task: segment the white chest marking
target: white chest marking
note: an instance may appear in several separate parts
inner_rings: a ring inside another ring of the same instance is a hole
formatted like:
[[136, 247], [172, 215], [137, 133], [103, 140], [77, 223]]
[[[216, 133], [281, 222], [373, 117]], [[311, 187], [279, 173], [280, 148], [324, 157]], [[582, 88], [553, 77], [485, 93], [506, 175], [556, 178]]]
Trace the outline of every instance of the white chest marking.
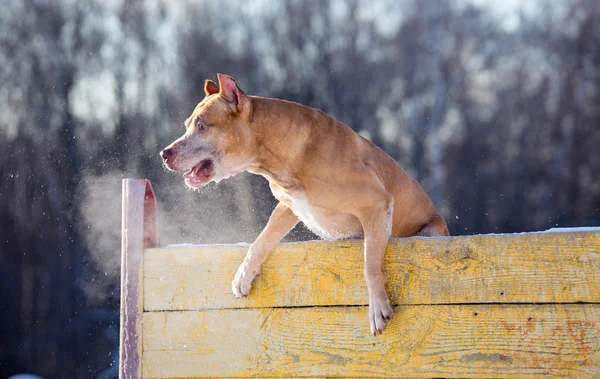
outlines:
[[348, 227], [344, 221], [345, 216], [343, 214], [335, 215], [326, 215], [324, 210], [320, 207], [312, 206], [308, 201], [304, 193], [294, 193], [293, 197], [286, 193], [277, 193], [278, 198], [285, 199], [288, 204], [291, 204], [291, 209], [306, 226], [310, 230], [322, 238], [328, 240], [335, 240], [359, 237], [362, 234], [361, 231], [351, 230], [346, 230]]

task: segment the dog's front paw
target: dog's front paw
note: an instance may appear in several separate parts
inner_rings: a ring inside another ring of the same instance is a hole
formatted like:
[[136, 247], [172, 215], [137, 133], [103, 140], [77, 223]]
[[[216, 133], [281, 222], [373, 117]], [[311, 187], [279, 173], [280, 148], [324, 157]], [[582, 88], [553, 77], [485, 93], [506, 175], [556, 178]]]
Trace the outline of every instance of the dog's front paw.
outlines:
[[253, 282], [256, 276], [260, 274], [260, 267], [254, 268], [250, 266], [245, 262], [240, 265], [232, 282], [232, 290], [236, 297], [240, 298], [241, 297], [247, 296], [250, 292]]
[[369, 301], [369, 317], [371, 332], [375, 335], [381, 334], [386, 327], [388, 322], [392, 319], [393, 311], [388, 297], [384, 295], [385, 296], [377, 297], [370, 296]]

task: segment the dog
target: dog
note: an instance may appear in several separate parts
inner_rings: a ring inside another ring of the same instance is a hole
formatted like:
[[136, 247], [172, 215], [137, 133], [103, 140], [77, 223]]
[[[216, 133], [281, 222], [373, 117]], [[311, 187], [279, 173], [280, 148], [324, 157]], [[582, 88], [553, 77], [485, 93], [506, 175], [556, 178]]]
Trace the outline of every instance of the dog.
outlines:
[[370, 330], [375, 335], [381, 334], [392, 317], [393, 311], [385, 289], [384, 256], [389, 237], [433, 236], [449, 236], [446, 224], [421, 186], [413, 179], [387, 154], [374, 144], [358, 135], [349, 127], [321, 111], [296, 103], [278, 99], [247, 96], [232, 77], [218, 73], [218, 84], [208, 79], [205, 83], [205, 96], [185, 122], [185, 134], [160, 152], [165, 167], [173, 171], [186, 171], [183, 175], [186, 185], [197, 190], [212, 181], [218, 182], [245, 170], [267, 178], [274, 197], [279, 201], [263, 230], [249, 249], [232, 282], [233, 293], [238, 297], [247, 296], [253, 283], [269, 253], [284, 236], [300, 221], [320, 237], [330, 240], [353, 238], [364, 238], [364, 275], [368, 289]]

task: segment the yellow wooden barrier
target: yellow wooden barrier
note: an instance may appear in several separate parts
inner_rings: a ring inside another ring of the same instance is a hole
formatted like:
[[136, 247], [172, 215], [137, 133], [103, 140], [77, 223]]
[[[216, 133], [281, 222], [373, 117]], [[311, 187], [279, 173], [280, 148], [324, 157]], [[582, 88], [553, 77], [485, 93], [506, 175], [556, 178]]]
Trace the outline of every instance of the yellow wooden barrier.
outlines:
[[381, 337], [369, 334], [366, 286], [362, 277], [362, 241], [314, 242], [279, 245], [264, 264], [263, 271], [248, 298], [236, 299], [231, 292], [231, 281], [248, 248], [240, 245], [211, 245], [144, 249], [139, 277], [143, 290], [137, 294], [128, 294], [124, 300], [142, 302], [141, 329], [137, 341], [141, 356], [137, 371], [129, 377], [123, 370], [122, 378], [281, 377], [389, 377], [533, 378], [544, 377], [600, 378], [600, 229], [567, 232], [437, 238], [415, 238], [390, 241], [386, 256], [386, 267], [389, 277], [388, 292], [395, 307], [394, 318]]

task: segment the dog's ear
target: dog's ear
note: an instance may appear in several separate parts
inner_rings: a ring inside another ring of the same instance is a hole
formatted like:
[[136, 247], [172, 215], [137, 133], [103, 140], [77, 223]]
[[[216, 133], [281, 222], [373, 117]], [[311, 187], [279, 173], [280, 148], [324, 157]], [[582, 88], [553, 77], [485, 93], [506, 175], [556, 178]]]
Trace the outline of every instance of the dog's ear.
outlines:
[[207, 97], [214, 94], [219, 92], [219, 88], [215, 82], [211, 80], [206, 80], [205, 83], [204, 88], [205, 96]]
[[226, 100], [232, 103], [235, 109], [239, 112], [247, 105], [249, 100], [245, 93], [239, 88], [235, 80], [230, 76], [222, 74], [217, 74], [220, 88], [220, 95]]

